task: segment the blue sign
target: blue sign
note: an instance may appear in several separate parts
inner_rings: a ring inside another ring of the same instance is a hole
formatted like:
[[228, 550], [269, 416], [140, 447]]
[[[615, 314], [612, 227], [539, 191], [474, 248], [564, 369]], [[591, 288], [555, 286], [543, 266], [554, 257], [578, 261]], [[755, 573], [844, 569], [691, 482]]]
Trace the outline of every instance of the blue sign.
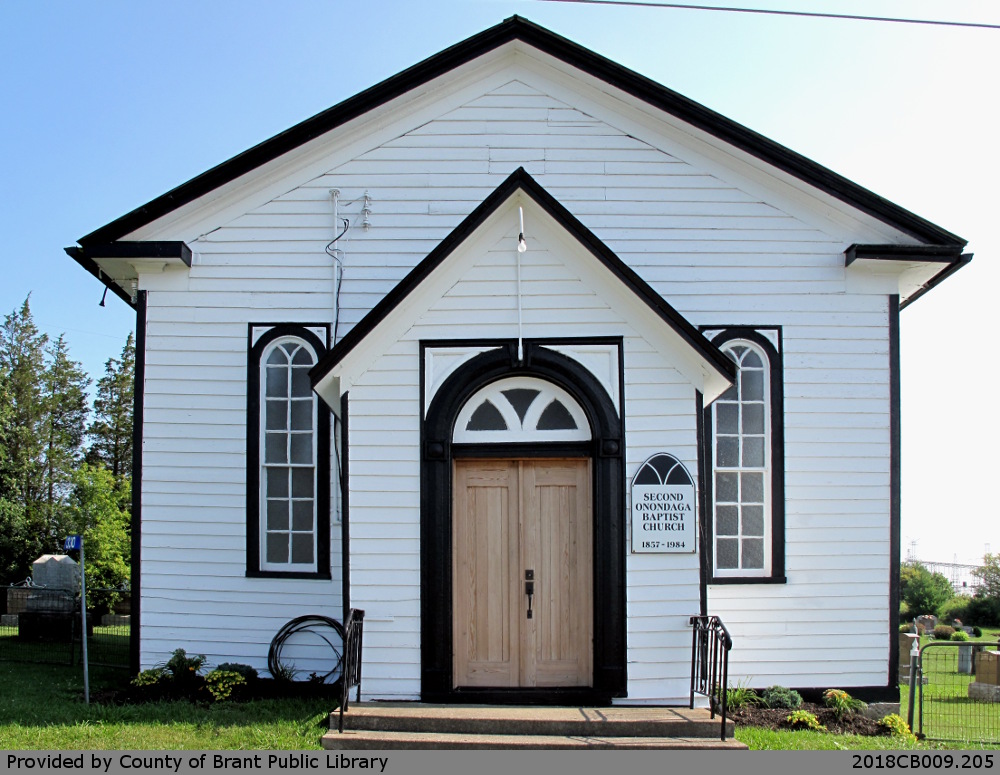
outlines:
[[64, 546], [64, 551], [77, 550], [82, 549], [83, 538], [82, 534], [65, 537]]

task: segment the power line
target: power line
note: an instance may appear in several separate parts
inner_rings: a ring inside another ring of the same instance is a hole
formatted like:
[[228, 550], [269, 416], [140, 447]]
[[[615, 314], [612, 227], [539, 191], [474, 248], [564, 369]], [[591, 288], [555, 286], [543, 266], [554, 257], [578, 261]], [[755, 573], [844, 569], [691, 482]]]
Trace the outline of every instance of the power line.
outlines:
[[799, 11], [711, 6], [669, 3], [645, 2], [641, 0], [540, 0], [544, 2], [553, 2], [644, 7], [694, 10], [803, 17], [912, 24], [987, 29], [1000, 29], [1000, 25], [996, 24], [919, 19], [839, 14]]

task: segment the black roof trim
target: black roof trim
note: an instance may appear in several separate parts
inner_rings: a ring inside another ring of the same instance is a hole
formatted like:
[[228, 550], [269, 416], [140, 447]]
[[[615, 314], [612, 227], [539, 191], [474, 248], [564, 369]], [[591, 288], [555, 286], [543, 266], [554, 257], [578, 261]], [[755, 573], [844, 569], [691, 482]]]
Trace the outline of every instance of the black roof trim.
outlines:
[[852, 244], [845, 252], [845, 266], [849, 266], [858, 260], [874, 260], [910, 262], [939, 263], [945, 265], [929, 281], [900, 304], [900, 309], [907, 307], [937, 285], [972, 261], [973, 253], [962, 253], [962, 245], [899, 245], [895, 244], [877, 245]]
[[84, 250], [78, 246], [64, 247], [64, 251], [87, 271], [97, 278], [102, 284], [130, 306], [136, 308], [135, 304], [128, 293], [103, 272], [94, 260], [86, 255]]
[[723, 140], [899, 230], [927, 243], [966, 245], [966, 241], [779, 144], [647, 78], [523, 18], [514, 16], [461, 42], [243, 152], [78, 240], [82, 244], [113, 241], [327, 132], [508, 42], [519, 40]]
[[852, 244], [845, 252], [845, 265], [850, 266], [855, 260], [864, 259], [931, 262], [953, 262], [959, 259], [962, 253], [962, 246], [956, 245], [900, 245], [896, 244], [876, 245]]
[[956, 260], [950, 263], [937, 274], [921, 288], [900, 304], [900, 309], [904, 309], [932, 289], [938, 285], [953, 274], [967, 265], [973, 260], [973, 253], [959, 255]]
[[64, 248], [64, 251], [85, 269], [100, 280], [106, 287], [131, 306], [135, 307], [130, 294], [101, 269], [95, 259], [179, 259], [189, 268], [192, 263], [192, 252], [188, 245], [181, 241], [125, 241], [102, 244], [93, 244], [82, 247], [74, 246]]
[[192, 263], [192, 252], [188, 245], [182, 241], [117, 241], [104, 244], [87, 244], [82, 249], [83, 254], [94, 259], [102, 258], [121, 259], [165, 259], [178, 258], [186, 265], [190, 267]]
[[540, 185], [521, 166], [502, 183], [431, 252], [418, 264], [313, 367], [310, 374], [313, 387], [366, 337], [499, 207], [517, 191], [522, 190], [551, 216], [704, 358], [731, 381], [736, 379], [736, 364], [706, 339], [701, 333], [561, 204]]

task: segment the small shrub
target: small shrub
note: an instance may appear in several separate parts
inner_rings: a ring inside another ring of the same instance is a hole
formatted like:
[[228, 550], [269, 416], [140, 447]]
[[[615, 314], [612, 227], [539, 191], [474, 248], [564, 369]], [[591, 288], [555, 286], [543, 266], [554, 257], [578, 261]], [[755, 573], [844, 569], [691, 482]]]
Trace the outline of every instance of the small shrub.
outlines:
[[238, 672], [216, 669], [209, 672], [205, 677], [205, 687], [211, 696], [213, 700], [217, 702], [230, 699], [238, 688], [246, 685], [246, 679]]
[[187, 655], [184, 649], [179, 648], [174, 651], [170, 659], [166, 662], [165, 667], [167, 671], [171, 672], [175, 680], [183, 681], [188, 679], [199, 673], [206, 660], [205, 655]]
[[933, 634], [935, 640], [949, 640], [956, 630], [948, 625], [938, 625], [934, 627]]
[[161, 668], [152, 668], [140, 672], [130, 681], [131, 685], [143, 689], [156, 686], [166, 680], [166, 672]]
[[970, 640], [969, 635], [963, 630], [957, 630], [951, 635], [950, 640], [953, 641], [965, 642]]
[[786, 722], [794, 729], [805, 728], [820, 731], [826, 731], [826, 727], [820, 723], [815, 715], [805, 710], [796, 710], [786, 717]]
[[917, 738], [913, 734], [907, 722], [899, 714], [891, 714], [882, 718], [878, 723], [887, 729], [890, 736], [904, 738], [915, 744]]
[[982, 637], [982, 629], [978, 626], [974, 626], [970, 629], [972, 629], [972, 634], [974, 638], [978, 638]]
[[231, 672], [236, 673], [242, 676], [247, 684], [257, 680], [258, 678], [258, 671], [249, 665], [238, 663], [221, 663], [214, 670], [224, 672]]
[[797, 692], [786, 687], [776, 685], [768, 688], [761, 693], [761, 701], [766, 707], [774, 709], [795, 709], [801, 706], [803, 701], [801, 695]]
[[757, 705], [761, 704], [761, 697], [745, 683], [737, 683], [737, 686], [732, 686], [726, 689], [726, 699], [727, 707], [732, 710], [744, 707]]
[[838, 689], [828, 689], [823, 694], [824, 704], [833, 710], [836, 717], [840, 719], [855, 712], [863, 710], [867, 708], [867, 704], [860, 700], [853, 697], [845, 691]]

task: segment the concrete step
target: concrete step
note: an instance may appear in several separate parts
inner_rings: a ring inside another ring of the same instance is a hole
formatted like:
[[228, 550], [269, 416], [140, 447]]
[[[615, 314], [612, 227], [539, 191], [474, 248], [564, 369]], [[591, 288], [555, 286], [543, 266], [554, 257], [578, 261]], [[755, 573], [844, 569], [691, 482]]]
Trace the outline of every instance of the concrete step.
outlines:
[[[361, 703], [351, 705], [345, 717], [345, 728], [355, 733], [370, 732], [450, 735], [526, 736], [536, 738], [551, 736], [576, 739], [603, 740], [614, 738], [654, 738], [718, 740], [721, 735], [721, 723], [718, 717], [712, 719], [708, 710], [703, 708], [621, 707], [474, 706], [464, 705], [433, 705], [418, 703]], [[330, 718], [330, 729], [336, 729], [338, 717], [335, 711]], [[731, 738], [734, 730], [733, 721], [727, 720], [727, 738]]]
[[481, 734], [398, 731], [347, 730], [342, 734], [332, 730], [322, 737], [322, 747], [328, 750], [455, 750], [513, 749], [518, 750], [575, 750], [598, 749], [631, 750], [745, 750], [748, 746], [731, 738], [723, 742], [719, 739], [686, 737], [635, 737], [613, 736], [609, 737], [513, 734]]

